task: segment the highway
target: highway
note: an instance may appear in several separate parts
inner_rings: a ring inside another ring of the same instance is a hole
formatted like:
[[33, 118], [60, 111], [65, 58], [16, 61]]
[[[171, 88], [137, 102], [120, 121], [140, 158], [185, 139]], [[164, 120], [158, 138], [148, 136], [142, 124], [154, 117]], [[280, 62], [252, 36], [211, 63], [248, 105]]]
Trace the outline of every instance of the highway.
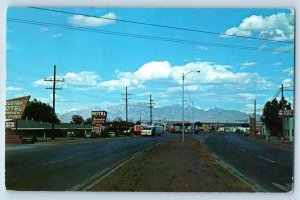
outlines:
[[[91, 139], [68, 143], [59, 143], [56, 145], [47, 145], [39, 144], [19, 146], [18, 148], [7, 146], [6, 151], [5, 165], [6, 185], [7, 189], [21, 191], [81, 191], [91, 183], [95, 181], [110, 169], [129, 159], [133, 155], [145, 149], [161, 142], [173, 140], [181, 138], [181, 134], [165, 134], [161, 136], [151, 137], [121, 137], [106, 139]], [[218, 156], [223, 161], [236, 169], [240, 173], [260, 186], [267, 192], [287, 192], [291, 190], [292, 184], [294, 157], [293, 149], [280, 148], [273, 145], [248, 139], [242, 136], [234, 134], [197, 134], [195, 138], [201, 140], [211, 152]], [[189, 139], [193, 135], [186, 135]]]
[[14, 150], [7, 148], [5, 162], [6, 172], [6, 186], [8, 190], [27, 191], [57, 191], [78, 190], [82, 184], [103, 170], [127, 158], [137, 152], [164, 141], [173, 140], [180, 137], [180, 135], [166, 135], [153, 137], [124, 137], [108, 139], [99, 139], [76, 142], [68, 144], [51, 145], [41, 146], [37, 148], [21, 148], [18, 150]]
[[277, 147], [253, 140], [249, 140], [242, 136], [234, 134], [215, 134], [205, 139], [205, 144], [210, 150], [212, 152], [227, 163], [232, 166], [244, 175], [258, 184], [269, 192], [289, 192], [292, 187], [292, 183], [294, 160], [294, 153], [293, 149], [289, 149]]

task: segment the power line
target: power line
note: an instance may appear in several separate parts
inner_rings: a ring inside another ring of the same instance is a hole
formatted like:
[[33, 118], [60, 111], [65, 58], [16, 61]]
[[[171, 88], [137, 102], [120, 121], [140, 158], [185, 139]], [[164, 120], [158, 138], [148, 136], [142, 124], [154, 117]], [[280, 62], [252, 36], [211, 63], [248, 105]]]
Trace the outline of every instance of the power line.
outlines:
[[67, 11], [63, 11], [59, 10], [44, 8], [34, 7], [30, 7], [28, 8], [34, 9], [48, 11], [61, 13], [73, 15], [78, 15], [96, 18], [109, 20], [114, 21], [122, 22], [127, 23], [142, 25], [156, 27], [169, 29], [185, 31], [202, 33], [209, 34], [225, 36], [232, 37], [248, 39], [260, 40], [265, 41], [275, 42], [286, 43], [292, 43], [294, 42], [283, 41], [271, 39], [254, 37], [248, 36], [230, 35], [230, 34], [214, 32], [210, 31], [206, 31], [202, 30], [194, 29], [165, 25], [156, 24], [143, 22], [127, 20], [118, 19], [106, 17], [97, 16], [95, 15], [85, 14]]
[[[8, 18], [7, 20], [11, 22], [21, 23], [35, 25], [40, 26], [44, 26], [60, 28], [71, 30], [74, 30], [88, 32], [118, 36], [128, 37], [142, 39], [161, 41], [168, 42], [197, 45], [203, 45], [217, 47], [224, 48], [239, 49], [244, 50], [265, 51], [271, 51], [273, 52], [277, 49], [271, 49], [267, 48], [263, 49], [259, 49], [258, 47], [252, 47], [237, 45], [230, 45], [218, 43], [210, 43], [199, 41], [186, 40], [173, 38], [163, 37], [148, 35], [135, 34], [122, 32], [110, 31], [88, 28], [79, 27], [68, 25], [54, 23], [35, 21], [29, 20], [25, 20], [13, 18]], [[281, 53], [287, 53], [291, 51], [289, 51], [284, 51]]]

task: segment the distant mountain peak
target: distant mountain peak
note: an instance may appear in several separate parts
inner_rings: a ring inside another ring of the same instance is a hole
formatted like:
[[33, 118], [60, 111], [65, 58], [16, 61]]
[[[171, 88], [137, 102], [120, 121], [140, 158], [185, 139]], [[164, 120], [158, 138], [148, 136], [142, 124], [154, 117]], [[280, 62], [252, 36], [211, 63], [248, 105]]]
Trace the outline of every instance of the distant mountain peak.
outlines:
[[[194, 120], [204, 122], [219, 122], [223, 123], [228, 122], [228, 123], [237, 122], [243, 120], [247, 121], [249, 118], [248, 114], [239, 111], [233, 110], [227, 110], [217, 107], [211, 108], [207, 110], [203, 110], [192, 106], [193, 105], [188, 105], [185, 109], [185, 120], [192, 121], [193, 119], [193, 112], [194, 114]], [[108, 119], [112, 121], [118, 117], [125, 119], [125, 104], [117, 104], [119, 105], [109, 106], [104, 109], [97, 106], [84, 109], [71, 111], [58, 116], [62, 122], [70, 122], [74, 114], [80, 115], [85, 119], [91, 117], [91, 110], [106, 110], [108, 113]], [[173, 105], [153, 108], [153, 120], [160, 120], [177, 121], [182, 119], [182, 106], [177, 104]], [[128, 111], [128, 119], [134, 122], [139, 120], [141, 118], [143, 122], [149, 120], [150, 116], [149, 112], [149, 105], [144, 102], [140, 102], [135, 104], [129, 104]]]

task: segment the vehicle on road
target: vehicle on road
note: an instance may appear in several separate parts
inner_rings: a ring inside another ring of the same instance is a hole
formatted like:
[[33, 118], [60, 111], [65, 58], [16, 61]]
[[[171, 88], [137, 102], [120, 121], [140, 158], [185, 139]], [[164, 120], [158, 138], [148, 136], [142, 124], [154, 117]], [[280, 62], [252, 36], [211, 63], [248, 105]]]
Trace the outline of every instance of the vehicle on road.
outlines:
[[92, 137], [92, 133], [90, 132], [85, 132], [84, 136], [86, 137], [84, 138], [91, 138]]
[[141, 132], [145, 126], [146, 125], [134, 125], [134, 133], [140, 135], [141, 133]]
[[144, 136], [153, 136], [157, 135], [160, 136], [163, 132], [163, 126], [147, 126], [146, 128], [145, 126], [141, 132], [141, 135]]
[[108, 132], [107, 136], [110, 137], [115, 137], [117, 135], [113, 132]]
[[67, 134], [67, 138], [71, 137], [75, 137], [77, 135], [72, 131], [68, 131]]

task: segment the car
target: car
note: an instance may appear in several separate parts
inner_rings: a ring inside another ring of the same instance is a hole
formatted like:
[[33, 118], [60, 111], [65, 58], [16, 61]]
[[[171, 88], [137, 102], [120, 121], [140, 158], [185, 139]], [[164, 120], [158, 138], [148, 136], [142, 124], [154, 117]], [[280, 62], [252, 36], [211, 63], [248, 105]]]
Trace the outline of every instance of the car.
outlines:
[[74, 132], [72, 131], [68, 131], [67, 134], [67, 138], [71, 137], [75, 137], [76, 136]]
[[108, 132], [107, 136], [110, 137], [115, 137], [116, 136], [114, 132]]
[[92, 136], [91, 132], [85, 132], [84, 137], [87, 138], [91, 138]]

